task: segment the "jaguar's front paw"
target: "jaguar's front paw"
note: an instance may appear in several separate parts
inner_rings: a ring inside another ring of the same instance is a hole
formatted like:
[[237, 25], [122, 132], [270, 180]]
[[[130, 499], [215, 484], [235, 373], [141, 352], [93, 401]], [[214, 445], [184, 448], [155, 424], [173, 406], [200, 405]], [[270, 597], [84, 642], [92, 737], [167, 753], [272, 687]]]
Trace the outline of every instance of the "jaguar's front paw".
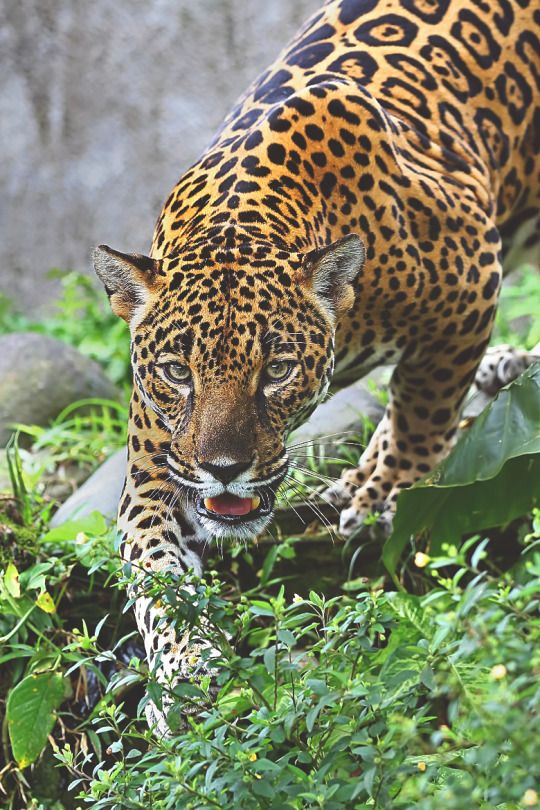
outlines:
[[163, 695], [163, 700], [162, 707], [160, 710], [151, 700], [147, 705], [145, 709], [145, 714], [149, 727], [156, 738], [171, 738], [171, 737], [187, 728], [187, 717], [190, 715], [197, 715], [203, 707], [192, 704], [187, 704], [179, 699], [175, 701], [172, 697]]
[[532, 363], [540, 358], [540, 344], [530, 352], [522, 350], [507, 344], [502, 344], [488, 348], [479, 366], [475, 376], [475, 384], [479, 390], [490, 396], [495, 396], [500, 389], [514, 380]]
[[338, 508], [342, 508], [350, 504], [352, 496], [352, 487], [342, 480], [338, 480], [333, 484], [324, 490], [322, 494], [323, 500], [332, 505]]
[[[211, 675], [211, 680], [204, 695], [201, 690], [201, 695], [195, 699], [189, 699], [176, 694], [175, 689], [179, 690], [182, 685], [187, 683], [198, 685], [197, 679], [178, 679], [175, 684], [171, 684], [172, 692], [164, 689], [162, 696], [162, 705], [160, 709], [152, 700], [145, 706], [145, 714], [150, 729], [157, 738], [169, 738], [186, 729], [188, 725], [188, 716], [196, 717], [202, 712], [208, 709], [214, 702], [219, 691], [219, 687], [216, 680], [217, 669], [213, 668], [206, 671]], [[182, 689], [182, 693], [186, 690]]]
[[393, 512], [388, 508], [383, 508], [379, 513], [375, 512], [367, 512], [355, 505], [353, 500], [352, 505], [342, 511], [340, 517], [339, 533], [344, 537], [349, 538], [357, 535], [363, 536], [368, 540], [377, 540], [383, 542], [391, 534], [393, 522]]
[[167, 720], [167, 714], [165, 706], [161, 711], [151, 700], [145, 707], [145, 715], [149, 728], [156, 738], [170, 738], [172, 735], [172, 731]]

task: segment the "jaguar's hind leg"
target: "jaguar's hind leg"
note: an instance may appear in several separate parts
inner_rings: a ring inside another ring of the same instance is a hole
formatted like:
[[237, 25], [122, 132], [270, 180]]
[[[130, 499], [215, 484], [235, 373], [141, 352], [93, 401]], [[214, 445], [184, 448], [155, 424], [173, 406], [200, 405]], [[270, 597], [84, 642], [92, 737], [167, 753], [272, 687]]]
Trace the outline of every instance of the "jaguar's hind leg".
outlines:
[[[446, 454], [447, 442], [433, 444], [427, 460], [418, 460], [416, 464], [397, 447], [392, 426], [394, 410], [388, 409], [375, 431], [369, 444], [358, 463], [358, 467], [346, 471], [339, 480], [325, 492], [325, 499], [342, 509], [351, 508], [347, 513], [352, 526], [358, 528], [358, 513], [365, 515], [377, 512], [379, 516], [374, 532], [387, 533], [391, 528], [391, 517], [394, 503], [402, 488], [409, 485], [431, 469]], [[540, 344], [529, 352], [504, 344], [487, 348], [474, 377], [476, 388], [490, 397], [494, 396], [500, 389], [514, 380], [532, 363], [540, 360]], [[393, 468], [390, 460], [390, 470], [397, 468], [395, 475], [388, 475], [389, 449], [393, 445], [398, 461]], [[343, 524], [347, 517], [342, 518], [342, 528], [348, 533]], [[402, 438], [402, 448], [407, 440]], [[386, 459], [382, 466], [379, 459]]]
[[469, 341], [465, 344], [456, 342], [435, 343], [434, 348], [425, 350], [417, 356], [402, 361], [396, 369], [390, 384], [390, 402], [383, 418], [360, 460], [358, 469], [348, 471], [339, 483], [326, 492], [329, 498], [343, 502], [348, 499], [340, 517], [340, 532], [347, 537], [364, 527], [367, 515], [379, 514], [383, 533], [391, 530], [391, 519], [399, 493], [429, 472], [446, 456], [452, 445], [459, 421], [462, 402], [473, 380], [480, 359], [484, 352], [488, 337], [482, 334], [476, 343]]

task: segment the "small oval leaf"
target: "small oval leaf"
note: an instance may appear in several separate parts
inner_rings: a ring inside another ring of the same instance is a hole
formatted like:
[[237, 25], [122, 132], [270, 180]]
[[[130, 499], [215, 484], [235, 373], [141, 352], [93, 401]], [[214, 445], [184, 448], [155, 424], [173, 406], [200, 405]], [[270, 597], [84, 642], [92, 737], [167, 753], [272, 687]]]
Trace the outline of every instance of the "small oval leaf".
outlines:
[[21, 594], [19, 579], [19, 573], [15, 565], [10, 562], [7, 566], [4, 576], [4, 582], [6, 589], [11, 596], [15, 598], [19, 598]]
[[53, 599], [47, 591], [43, 591], [43, 592], [39, 594], [36, 600], [36, 605], [42, 610], [47, 613], [51, 614], [56, 612], [56, 607]]

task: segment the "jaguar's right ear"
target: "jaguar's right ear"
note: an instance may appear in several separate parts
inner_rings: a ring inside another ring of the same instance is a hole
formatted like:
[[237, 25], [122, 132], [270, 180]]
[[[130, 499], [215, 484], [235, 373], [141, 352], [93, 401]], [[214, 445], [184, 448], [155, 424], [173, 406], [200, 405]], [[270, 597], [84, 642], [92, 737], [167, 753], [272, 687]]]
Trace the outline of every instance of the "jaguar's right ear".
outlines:
[[129, 323], [136, 309], [147, 301], [149, 294], [156, 284], [160, 269], [161, 262], [140, 254], [126, 254], [112, 249], [105, 245], [101, 245], [93, 251], [93, 259], [95, 271], [102, 282], [109, 297], [112, 310], [120, 317]]

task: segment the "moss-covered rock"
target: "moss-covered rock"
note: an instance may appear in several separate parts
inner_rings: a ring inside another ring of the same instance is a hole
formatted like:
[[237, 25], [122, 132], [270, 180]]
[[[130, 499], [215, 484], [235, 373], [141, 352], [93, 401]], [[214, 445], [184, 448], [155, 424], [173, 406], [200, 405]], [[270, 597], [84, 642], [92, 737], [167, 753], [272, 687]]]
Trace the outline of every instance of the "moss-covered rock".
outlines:
[[36, 557], [38, 553], [38, 533], [36, 529], [27, 527], [22, 524], [22, 520], [17, 508], [16, 502], [12, 497], [0, 495], [0, 568], [4, 568], [9, 562], [13, 562], [19, 569]]

